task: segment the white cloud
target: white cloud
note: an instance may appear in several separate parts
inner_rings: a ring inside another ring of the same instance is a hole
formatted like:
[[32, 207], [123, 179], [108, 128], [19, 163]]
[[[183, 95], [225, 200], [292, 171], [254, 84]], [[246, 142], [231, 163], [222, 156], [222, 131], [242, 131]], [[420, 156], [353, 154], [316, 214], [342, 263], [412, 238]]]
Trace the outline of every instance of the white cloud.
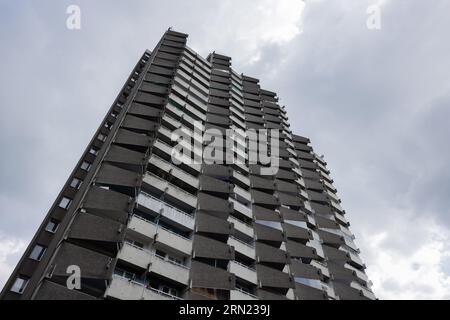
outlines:
[[448, 244], [450, 237], [447, 231], [428, 220], [422, 219], [422, 221], [414, 221], [414, 224], [420, 223], [422, 226], [415, 226], [415, 232], [419, 233], [423, 243], [419, 244], [412, 254], [390, 248], [390, 236], [395, 230], [387, 231], [365, 237], [365, 251], [371, 253], [370, 265], [367, 271], [369, 277], [374, 284], [373, 289], [378, 298], [383, 299], [450, 299], [450, 277], [442, 268], [445, 261], [450, 255]]
[[195, 49], [204, 54], [212, 49], [233, 57], [233, 65], [243, 65], [252, 64], [260, 60], [262, 49], [269, 45], [286, 45], [302, 32], [302, 15], [305, 5], [303, 0], [281, 0], [277, 1], [265, 0], [259, 1], [241, 1], [237, 9], [235, 1], [222, 1], [219, 7], [205, 17], [204, 25], [208, 26], [206, 30], [202, 30], [203, 36], [199, 37], [193, 34], [189, 41]]
[[22, 253], [25, 249], [26, 245], [25, 241], [18, 239], [12, 238], [8, 238], [0, 235], [0, 290], [1, 290], [12, 272]]

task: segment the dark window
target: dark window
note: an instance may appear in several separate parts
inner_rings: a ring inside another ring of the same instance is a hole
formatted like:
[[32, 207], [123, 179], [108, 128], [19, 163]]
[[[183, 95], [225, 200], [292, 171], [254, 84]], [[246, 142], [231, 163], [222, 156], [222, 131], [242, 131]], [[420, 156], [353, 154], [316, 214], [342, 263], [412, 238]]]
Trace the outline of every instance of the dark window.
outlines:
[[55, 233], [59, 225], [59, 222], [54, 219], [50, 219], [46, 226], [45, 230], [52, 233]]
[[93, 155], [97, 155], [99, 150], [95, 148], [90, 148], [89, 153]]
[[82, 169], [86, 171], [89, 171], [91, 167], [91, 164], [85, 161], [84, 161], [81, 166], [81, 170]]
[[22, 294], [29, 280], [27, 277], [22, 276], [18, 276], [15, 280], [15, 281], [13, 285], [10, 290], [13, 292], [17, 293]]
[[59, 205], [59, 207], [64, 209], [68, 209], [70, 205], [72, 200], [66, 197], [63, 197], [60, 202]]
[[77, 178], [73, 178], [73, 180], [71, 182], [70, 186], [75, 189], [79, 189], [80, 185], [81, 187], [82, 180], [81, 180]]
[[31, 259], [38, 261], [40, 261], [44, 254], [46, 250], [46, 248], [40, 245], [36, 245], [33, 249], [29, 257]]

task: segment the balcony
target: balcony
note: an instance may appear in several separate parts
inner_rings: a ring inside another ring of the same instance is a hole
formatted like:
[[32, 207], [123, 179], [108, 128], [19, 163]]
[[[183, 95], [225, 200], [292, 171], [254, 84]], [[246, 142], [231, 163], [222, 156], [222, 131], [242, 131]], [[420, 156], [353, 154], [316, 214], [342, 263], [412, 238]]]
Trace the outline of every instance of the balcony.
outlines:
[[306, 286], [319, 290], [323, 290], [322, 283], [321, 281], [316, 279], [312, 279], [300, 277], [295, 277], [294, 279], [296, 283], [299, 283]]
[[357, 278], [361, 280], [364, 283], [368, 283], [369, 281], [369, 280], [366, 274], [363, 272], [355, 268], [348, 264], [346, 264], [345, 263], [344, 268], [351, 270]]
[[145, 236], [151, 239], [156, 239], [157, 242], [169, 248], [174, 249], [179, 252], [187, 256], [191, 255], [192, 247], [192, 240], [184, 237], [172, 231], [155, 224], [154, 223], [136, 215], [133, 215], [128, 225], [128, 228]]
[[233, 171], [233, 178], [237, 179], [239, 181], [243, 184], [247, 186], [250, 186], [250, 182], [249, 178], [237, 171]]
[[189, 281], [189, 268], [185, 266], [169, 260], [159, 256], [154, 253], [151, 257], [149, 272], [152, 272], [173, 280], [185, 285], [188, 285]]
[[233, 192], [234, 192], [238, 200], [243, 203], [247, 204], [247, 205], [251, 203], [251, 196], [249, 192], [242, 188], [236, 185], [235, 186]]
[[202, 125], [201, 122], [191, 117], [186, 113], [179, 109], [170, 102], [167, 105], [167, 109], [174, 113], [175, 114], [179, 117], [183, 117], [183, 119], [195, 126], [196, 125], [197, 130], [201, 130], [202, 132], [204, 129], [203, 123]]
[[256, 285], [257, 283], [257, 279], [256, 270], [244, 265], [239, 263], [235, 261], [230, 261], [229, 266], [229, 272], [235, 274], [237, 278], [238, 277]]
[[333, 179], [331, 179], [331, 177], [327, 174], [320, 170], [320, 174], [322, 178], [326, 181], [330, 182], [328, 183], [333, 183]]
[[345, 225], [348, 225], [348, 220], [342, 215], [336, 212], [334, 214], [337, 221], [340, 222]]
[[228, 239], [228, 240], [227, 244], [234, 247], [235, 251], [240, 253], [254, 260], [256, 256], [255, 252], [255, 248], [254, 245], [249, 244], [231, 236]]
[[[184, 164], [188, 166], [197, 172], [200, 172], [201, 164], [202, 163], [197, 163], [193, 161], [191, 157], [187, 155], [176, 155], [176, 160], [177, 160]], [[173, 147], [169, 145], [161, 140], [157, 139], [154, 143], [154, 147], [159, 150], [167, 156], [167, 157], [172, 158]]]
[[120, 251], [117, 258], [142, 268], [147, 269], [151, 272], [155, 273], [188, 286], [189, 278], [189, 268], [176, 262], [171, 261], [159, 256], [152, 252], [128, 243], [125, 243]]
[[143, 178], [143, 182], [149, 185], [158, 189], [162, 192], [180, 201], [189, 206], [192, 210], [196, 208], [197, 204], [197, 198], [191, 194], [155, 175], [150, 173], [146, 173]]
[[160, 214], [165, 217], [173, 221], [182, 226], [184, 226], [192, 230], [194, 229], [194, 217], [168, 204], [163, 201], [143, 192], [138, 195], [137, 202], [138, 204]]
[[325, 190], [327, 194], [334, 202], [339, 203], [340, 200], [335, 193], [334, 193], [328, 189]]
[[343, 212], [343, 209], [340, 204], [332, 200], [331, 203], [332, 207], [338, 211], [339, 212]]
[[[181, 129], [184, 136], [184, 138], [188, 138], [195, 139], [198, 144], [201, 145], [203, 144], [203, 138], [202, 134], [203, 126], [200, 122], [195, 123], [195, 120], [183, 114], [179, 116], [183, 118], [189, 118], [186, 120], [191, 120], [190, 124], [192, 124], [192, 126], [196, 125], [195, 127], [196, 131], [195, 132], [186, 126], [184, 122], [182, 123], [178, 120], [170, 116], [166, 113], [162, 119], [169, 124], [168, 128], [171, 127], [176, 128], [173, 130]], [[176, 137], [173, 132], [169, 130], [164, 127], [160, 127], [161, 133], [163, 133], [172, 141], [176, 141], [172, 138]]]
[[365, 265], [359, 257], [355, 254], [347, 250], [346, 251], [350, 258], [350, 263], [354, 263], [353, 264], [360, 267], [361, 268], [365, 268]]
[[259, 300], [259, 298], [258, 297], [254, 295], [237, 288], [235, 289], [230, 291], [230, 300]]
[[199, 179], [189, 174], [177, 167], [170, 163], [155, 155], [152, 155], [149, 162], [165, 172], [170, 173], [172, 176], [177, 178], [195, 188], [198, 189], [199, 185]]
[[110, 297], [123, 300], [182, 300], [181, 298], [174, 296], [152, 288], [147, 287], [146, 285], [138, 282], [127, 279], [117, 275], [114, 275], [105, 293], [105, 297]]
[[329, 182], [325, 180], [323, 180], [324, 185], [329, 189], [332, 191], [337, 192], [337, 189], [331, 184]]
[[252, 238], [254, 237], [254, 231], [252, 226], [241, 221], [237, 219], [230, 215], [228, 218], [228, 222], [229, 222], [233, 223], [234, 227], [234, 229], [239, 231], [247, 235]]
[[323, 264], [315, 260], [311, 260], [310, 265], [315, 267], [320, 270], [321, 270], [321, 272], [324, 276], [329, 278], [330, 276], [330, 274], [328, 268]]
[[[195, 155], [195, 159], [202, 159], [203, 153], [202, 142], [197, 140], [194, 144], [191, 137], [187, 132], [184, 132], [184, 136], [180, 135], [175, 135], [174, 131], [170, 131], [170, 130], [166, 128], [161, 126], [158, 131], [158, 134], [165, 136], [166, 141], [169, 142], [169, 141], [173, 142], [177, 141], [177, 144], [183, 148], [188, 154], [192, 151]], [[179, 142], [177, 140], [179, 136]]]
[[147, 269], [150, 263], [151, 258], [151, 254], [150, 252], [138, 247], [128, 243], [124, 243], [121, 249], [118, 254], [118, 259], [129, 262], [130, 263], [143, 269]]
[[313, 160], [314, 163], [316, 163], [316, 165], [320, 168], [323, 173], [328, 174], [329, 174], [329, 170], [320, 162], [316, 160]]
[[253, 218], [252, 211], [250, 208], [237, 201], [234, 199], [230, 199], [230, 202], [232, 202], [234, 206], [234, 210], [251, 219]]
[[375, 300], [376, 298], [372, 291], [369, 290], [363, 286], [358, 283], [354, 281], [352, 282], [351, 282], [350, 286], [355, 289], [360, 291], [361, 294], [365, 297], [372, 300]]

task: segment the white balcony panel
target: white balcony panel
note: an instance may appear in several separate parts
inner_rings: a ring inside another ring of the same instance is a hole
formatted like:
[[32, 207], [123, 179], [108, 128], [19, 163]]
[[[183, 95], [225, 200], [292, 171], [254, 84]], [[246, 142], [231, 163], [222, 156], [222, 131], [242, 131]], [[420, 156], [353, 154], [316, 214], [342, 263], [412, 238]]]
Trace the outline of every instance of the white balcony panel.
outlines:
[[138, 216], [133, 216], [128, 226], [128, 228], [133, 230], [139, 233], [152, 239], [155, 239], [157, 243], [160, 243], [169, 248], [174, 249], [179, 252], [187, 256], [191, 255], [192, 247], [192, 240], [184, 237], [173, 232], [160, 226], [156, 225], [152, 222], [146, 220]]
[[191, 255], [192, 249], [192, 240], [183, 237], [166, 229], [159, 227], [158, 229], [156, 241], [161, 243], [186, 255]]
[[234, 199], [230, 199], [234, 206], [234, 210], [246, 216], [251, 219], [253, 218], [252, 212], [250, 208], [240, 203]]
[[157, 226], [149, 222], [138, 216], [134, 215], [133, 215], [128, 224], [128, 229], [130, 229], [150, 239], [154, 239], [157, 232]]
[[161, 214], [171, 220], [192, 230], [194, 229], [194, 218], [190, 215], [150, 195], [144, 193], [140, 193], [137, 200], [138, 204]]
[[151, 256], [149, 252], [139, 248], [127, 243], [124, 243], [124, 244], [120, 251], [119, 250], [118, 259], [120, 259], [126, 261], [134, 265], [138, 266], [142, 268], [147, 269], [151, 259]]
[[245, 243], [235, 238], [230, 236], [228, 240], [227, 244], [234, 247], [236, 251], [252, 259], [255, 259], [256, 255], [255, 254], [255, 250], [254, 246]]
[[230, 293], [230, 300], [258, 300], [258, 297], [254, 295], [247, 293], [241, 290], [231, 290]]
[[235, 185], [234, 190], [233, 190], [236, 196], [238, 196], [239, 199], [248, 204], [249, 203], [251, 202], [251, 197], [250, 193], [242, 188], [238, 187], [240, 186]]
[[229, 216], [228, 221], [234, 224], [234, 229], [235, 229], [247, 235], [252, 238], [254, 237], [254, 231], [253, 227], [237, 219], [232, 216]]
[[331, 184], [327, 181], [325, 180], [323, 180], [324, 185], [331, 190], [335, 192], [337, 192], [337, 189]]
[[189, 174], [175, 166], [173, 164], [166, 161], [155, 155], [152, 155], [152, 156], [149, 161], [151, 163], [156, 166], [160, 169], [168, 173], [190, 185], [193, 187], [198, 189], [199, 185], [199, 179]]
[[144, 176], [143, 181], [149, 185], [155, 187], [173, 197], [185, 203], [191, 207], [196, 209], [197, 202], [197, 198], [191, 194], [188, 193], [179, 188], [160, 178], [155, 175], [146, 173]]
[[237, 171], [233, 171], [233, 177], [240, 181], [244, 184], [248, 186], [250, 186], [250, 182], [249, 178], [245, 176]]
[[189, 282], [189, 268], [174, 263], [156, 255], [151, 256], [151, 262], [149, 270], [150, 271], [171, 279], [187, 286]]
[[147, 287], [139, 283], [118, 276], [114, 276], [110, 284], [105, 293], [105, 296], [123, 300], [178, 300], [179, 298], [165, 294], [157, 290], [151, 289], [147, 289]]
[[238, 277], [254, 284], [257, 284], [257, 278], [256, 271], [240, 264], [235, 261], [230, 261], [229, 266], [229, 272], [234, 274]]

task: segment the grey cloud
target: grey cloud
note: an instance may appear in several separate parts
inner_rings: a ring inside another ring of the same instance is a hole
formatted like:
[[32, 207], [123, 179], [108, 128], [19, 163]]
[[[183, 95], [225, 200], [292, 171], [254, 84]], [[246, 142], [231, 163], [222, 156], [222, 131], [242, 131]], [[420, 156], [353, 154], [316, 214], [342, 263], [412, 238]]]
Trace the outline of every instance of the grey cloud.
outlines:
[[[0, 232], [7, 236], [15, 236], [29, 240], [55, 197], [140, 54], [147, 48], [151, 49], [168, 26], [190, 34], [188, 45], [205, 55], [213, 50], [232, 56], [236, 71], [260, 78], [262, 87], [277, 92], [286, 106], [293, 131], [310, 137], [318, 153], [324, 154], [358, 240], [382, 232], [388, 233], [380, 248], [412, 255], [425, 240], [422, 227], [413, 224], [426, 214], [450, 230], [449, 209], [450, 180], [448, 166], [450, 162], [449, 137], [450, 42], [445, 41], [445, 30], [450, 30], [450, 22], [446, 16], [450, 6], [446, 0], [435, 0], [432, 5], [423, 1], [388, 1], [382, 9], [382, 31], [368, 31], [365, 25], [367, 5], [373, 1], [307, 1], [303, 24], [303, 33], [284, 45], [266, 43], [260, 48], [260, 61], [248, 65], [248, 56], [240, 57], [246, 43], [235, 35], [252, 31], [232, 29], [243, 15], [239, 12], [233, 13], [228, 2], [198, 1], [166, 1], [154, 6], [152, 2], [138, 0], [132, 1], [83, 0], [78, 2], [82, 9], [82, 30], [73, 32], [65, 28], [65, 9], [72, 1], [46, 1], [39, 2], [0, 3], [1, 38], [0, 83], [1, 108], [0, 127], [0, 147], [4, 150], [0, 159]], [[374, 255], [364, 246], [361, 251], [369, 266]], [[396, 291], [396, 284], [384, 283], [385, 289]]]

